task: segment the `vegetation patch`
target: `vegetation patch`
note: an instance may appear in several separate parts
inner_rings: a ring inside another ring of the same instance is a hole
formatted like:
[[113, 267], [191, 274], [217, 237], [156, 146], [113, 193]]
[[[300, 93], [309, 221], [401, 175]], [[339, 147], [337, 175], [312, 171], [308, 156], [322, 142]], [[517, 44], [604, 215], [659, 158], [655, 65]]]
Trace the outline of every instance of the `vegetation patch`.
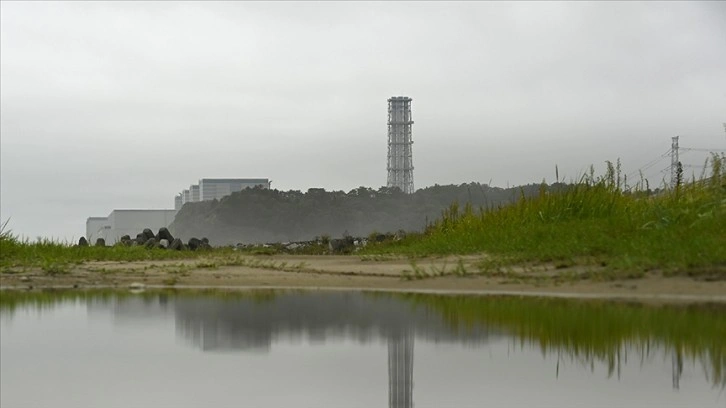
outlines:
[[483, 272], [494, 271], [505, 266], [547, 262], [562, 269], [577, 265], [606, 267], [611, 272], [599, 272], [592, 275], [606, 279], [637, 278], [652, 270], [664, 270], [666, 276], [685, 275], [707, 279], [726, 279], [726, 170], [720, 157], [714, 156], [711, 161], [711, 175], [656, 192], [650, 190], [644, 180], [630, 187], [620, 175], [620, 166], [608, 162], [606, 175], [595, 178], [593, 169], [577, 183], [554, 193], [543, 186], [536, 197], [521, 196], [518, 202], [508, 206], [473, 208], [470, 204], [462, 207], [455, 203], [420, 234], [410, 234], [400, 241], [369, 245], [364, 251], [365, 256], [389, 254], [407, 254], [415, 256], [486, 253], [490, 258]]
[[[86, 246], [79, 246], [68, 243], [39, 238], [35, 241], [20, 238], [7, 228], [9, 219], [0, 226], [0, 272], [5, 273], [24, 267], [39, 268], [47, 273], [54, 274], [61, 270], [67, 270], [73, 265], [79, 265], [86, 262], [97, 261], [126, 262], [201, 258], [209, 256], [210, 251], [178, 251], [151, 249], [140, 246], [127, 246], [119, 245], [108, 247]], [[223, 256], [235, 254], [235, 249], [227, 247], [222, 248], [216, 248], [211, 252], [218, 256]]]
[[67, 264], [61, 263], [51, 262], [47, 262], [42, 265], [42, 270], [45, 274], [50, 275], [55, 275], [66, 274], [70, 272], [70, 270]]

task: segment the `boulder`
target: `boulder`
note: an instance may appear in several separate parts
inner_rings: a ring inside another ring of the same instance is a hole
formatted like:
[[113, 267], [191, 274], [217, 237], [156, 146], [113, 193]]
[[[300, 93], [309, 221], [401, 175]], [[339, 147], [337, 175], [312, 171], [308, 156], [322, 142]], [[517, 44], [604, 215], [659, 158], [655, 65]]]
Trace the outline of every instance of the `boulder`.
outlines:
[[143, 231], [143, 233], [147, 240], [150, 239], [155, 238], [155, 236], [151, 229], [147, 228], [146, 227]]
[[105, 240], [102, 238], [98, 238], [96, 241], [95, 246], [100, 247], [105, 247], [106, 245]]
[[169, 240], [165, 239], [160, 239], [159, 241], [159, 245], [160, 247], [165, 249], [169, 247]]
[[137, 235], [135, 240], [137, 245], [142, 245], [148, 240], [145, 235], [146, 234], [141, 233], [137, 234]]
[[204, 244], [209, 244], [209, 239], [207, 237], [203, 237], [202, 239], [201, 237], [201, 242], [206, 243]]
[[196, 238], [190, 238], [188, 242], [188, 245], [189, 249], [193, 251], [199, 248], [199, 247], [202, 243], [202, 241]]
[[163, 239], [167, 240], [168, 242], [172, 242], [174, 239], [172, 235], [167, 228], [163, 227], [161, 228], [160, 228], [157, 235], [160, 240]]
[[157, 243], [156, 239], [153, 237], [151, 238], [149, 238], [144, 244], [145, 247], [150, 249], [155, 247]]
[[181, 239], [177, 238], [173, 240], [169, 246], [169, 249], [172, 250], [182, 250], [184, 246], [184, 245]]
[[123, 235], [120, 239], [119, 244], [121, 244], [123, 246], [130, 246], [136, 241], [132, 241], [129, 235]]
[[89, 245], [87, 239], [84, 237], [82, 237], [79, 239], [78, 246], [87, 246]]

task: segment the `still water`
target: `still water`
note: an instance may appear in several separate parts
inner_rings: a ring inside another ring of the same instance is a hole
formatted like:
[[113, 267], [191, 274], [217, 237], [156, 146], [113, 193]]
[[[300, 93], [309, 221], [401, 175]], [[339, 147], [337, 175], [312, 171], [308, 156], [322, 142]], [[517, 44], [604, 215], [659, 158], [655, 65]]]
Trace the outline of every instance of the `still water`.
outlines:
[[23, 407], [398, 407], [565, 406], [668, 407], [726, 407], [726, 308], [722, 305], [682, 305], [662, 306], [555, 299], [302, 291], [161, 291], [132, 294], [128, 292], [0, 292], [0, 407]]

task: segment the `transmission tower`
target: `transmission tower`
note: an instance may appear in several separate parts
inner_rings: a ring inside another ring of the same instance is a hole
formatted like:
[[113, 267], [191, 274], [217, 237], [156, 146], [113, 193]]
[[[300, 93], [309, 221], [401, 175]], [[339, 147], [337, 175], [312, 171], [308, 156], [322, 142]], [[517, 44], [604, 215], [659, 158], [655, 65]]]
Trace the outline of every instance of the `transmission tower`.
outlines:
[[678, 173], [679, 151], [679, 136], [674, 136], [676, 137], [672, 137], [671, 156], [671, 164], [670, 168], [671, 176], [671, 187], [675, 188], [678, 182]]
[[411, 113], [411, 98], [402, 96], [392, 97], [388, 99], [388, 156], [387, 169], [388, 173], [387, 186], [400, 188], [403, 192], [409, 194], [414, 192], [412, 156], [412, 135], [411, 128], [413, 123]]

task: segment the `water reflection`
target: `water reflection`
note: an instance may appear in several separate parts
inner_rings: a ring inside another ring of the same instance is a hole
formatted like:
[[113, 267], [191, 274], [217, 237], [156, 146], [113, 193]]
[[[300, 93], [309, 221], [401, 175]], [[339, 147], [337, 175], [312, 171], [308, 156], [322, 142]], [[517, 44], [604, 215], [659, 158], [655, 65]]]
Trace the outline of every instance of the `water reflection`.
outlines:
[[388, 339], [388, 365], [389, 387], [389, 407], [406, 408], [413, 407], [413, 361], [414, 337], [409, 333], [405, 333]]
[[446, 324], [438, 313], [419, 307], [412, 307], [407, 302], [388, 296], [374, 296], [356, 292], [326, 293], [293, 292], [277, 296], [273, 295], [221, 300], [213, 297], [159, 297], [159, 303], [150, 302], [149, 299], [131, 298], [111, 304], [88, 302], [89, 313], [109, 308], [119, 321], [135, 319], [142, 315], [144, 319], [156, 317], [163, 319], [173, 310], [177, 335], [204, 351], [269, 351], [275, 341], [305, 337], [313, 342], [324, 343], [330, 339], [353, 339], [365, 343], [383, 339], [388, 345], [389, 408], [408, 408], [413, 406], [413, 375], [414, 345], [416, 337], [437, 343], [482, 344], [499, 335], [483, 325], [457, 328]]
[[[561, 376], [561, 363], [574, 362], [577, 370], [594, 372], [596, 364], [605, 365], [609, 376], [618, 378], [625, 367], [656, 365], [658, 369], [640, 377], [645, 382], [664, 382], [674, 389], [682, 388], [684, 374], [703, 379], [717, 390], [726, 386], [726, 320], [725, 305], [676, 305], [672, 306], [529, 298], [360, 293], [356, 292], [258, 291], [250, 292], [208, 291], [204, 292], [162, 291], [134, 295], [124, 292], [67, 292], [37, 293], [5, 292], [0, 294], [0, 316], [4, 322], [11, 321], [16, 310], [34, 308], [42, 312], [55, 310], [58, 305], [70, 303], [84, 306], [89, 319], [135, 330], [147, 327], [166, 326], [189, 350], [189, 345], [209, 356], [272, 354], [273, 348], [303, 342], [331, 345], [336, 341], [353, 341], [364, 345], [379, 344], [387, 348], [387, 369], [381, 365], [380, 376], [388, 376], [388, 406], [409, 408], [433, 387], [414, 389], [414, 379], [431, 372], [431, 365], [415, 370], [414, 360], [431, 362], [430, 344], [485, 350], [500, 350], [503, 343], [511, 351], [527, 355], [531, 349], [538, 349], [544, 360], [552, 362], [549, 379]], [[446, 368], [437, 373], [447, 388], [460, 367], [444, 362]], [[515, 358], [508, 357], [503, 364], [515, 364]]]
[[[479, 344], [486, 342], [498, 333], [490, 331], [486, 325], [456, 328], [446, 324], [439, 313], [419, 307], [413, 307], [405, 301], [385, 296], [373, 296], [360, 293], [302, 293], [290, 293], [267, 299], [229, 299], [222, 302], [214, 298], [176, 298], [173, 305], [177, 330], [180, 335], [205, 351], [219, 350], [268, 349], [275, 340], [282, 338], [293, 339], [303, 337], [315, 343], [323, 343], [330, 339], [354, 339], [363, 343], [379, 340], [395, 339], [404, 336], [413, 336], [436, 342], [449, 342]], [[141, 306], [127, 303], [117, 313], [126, 313], [124, 309]]]

